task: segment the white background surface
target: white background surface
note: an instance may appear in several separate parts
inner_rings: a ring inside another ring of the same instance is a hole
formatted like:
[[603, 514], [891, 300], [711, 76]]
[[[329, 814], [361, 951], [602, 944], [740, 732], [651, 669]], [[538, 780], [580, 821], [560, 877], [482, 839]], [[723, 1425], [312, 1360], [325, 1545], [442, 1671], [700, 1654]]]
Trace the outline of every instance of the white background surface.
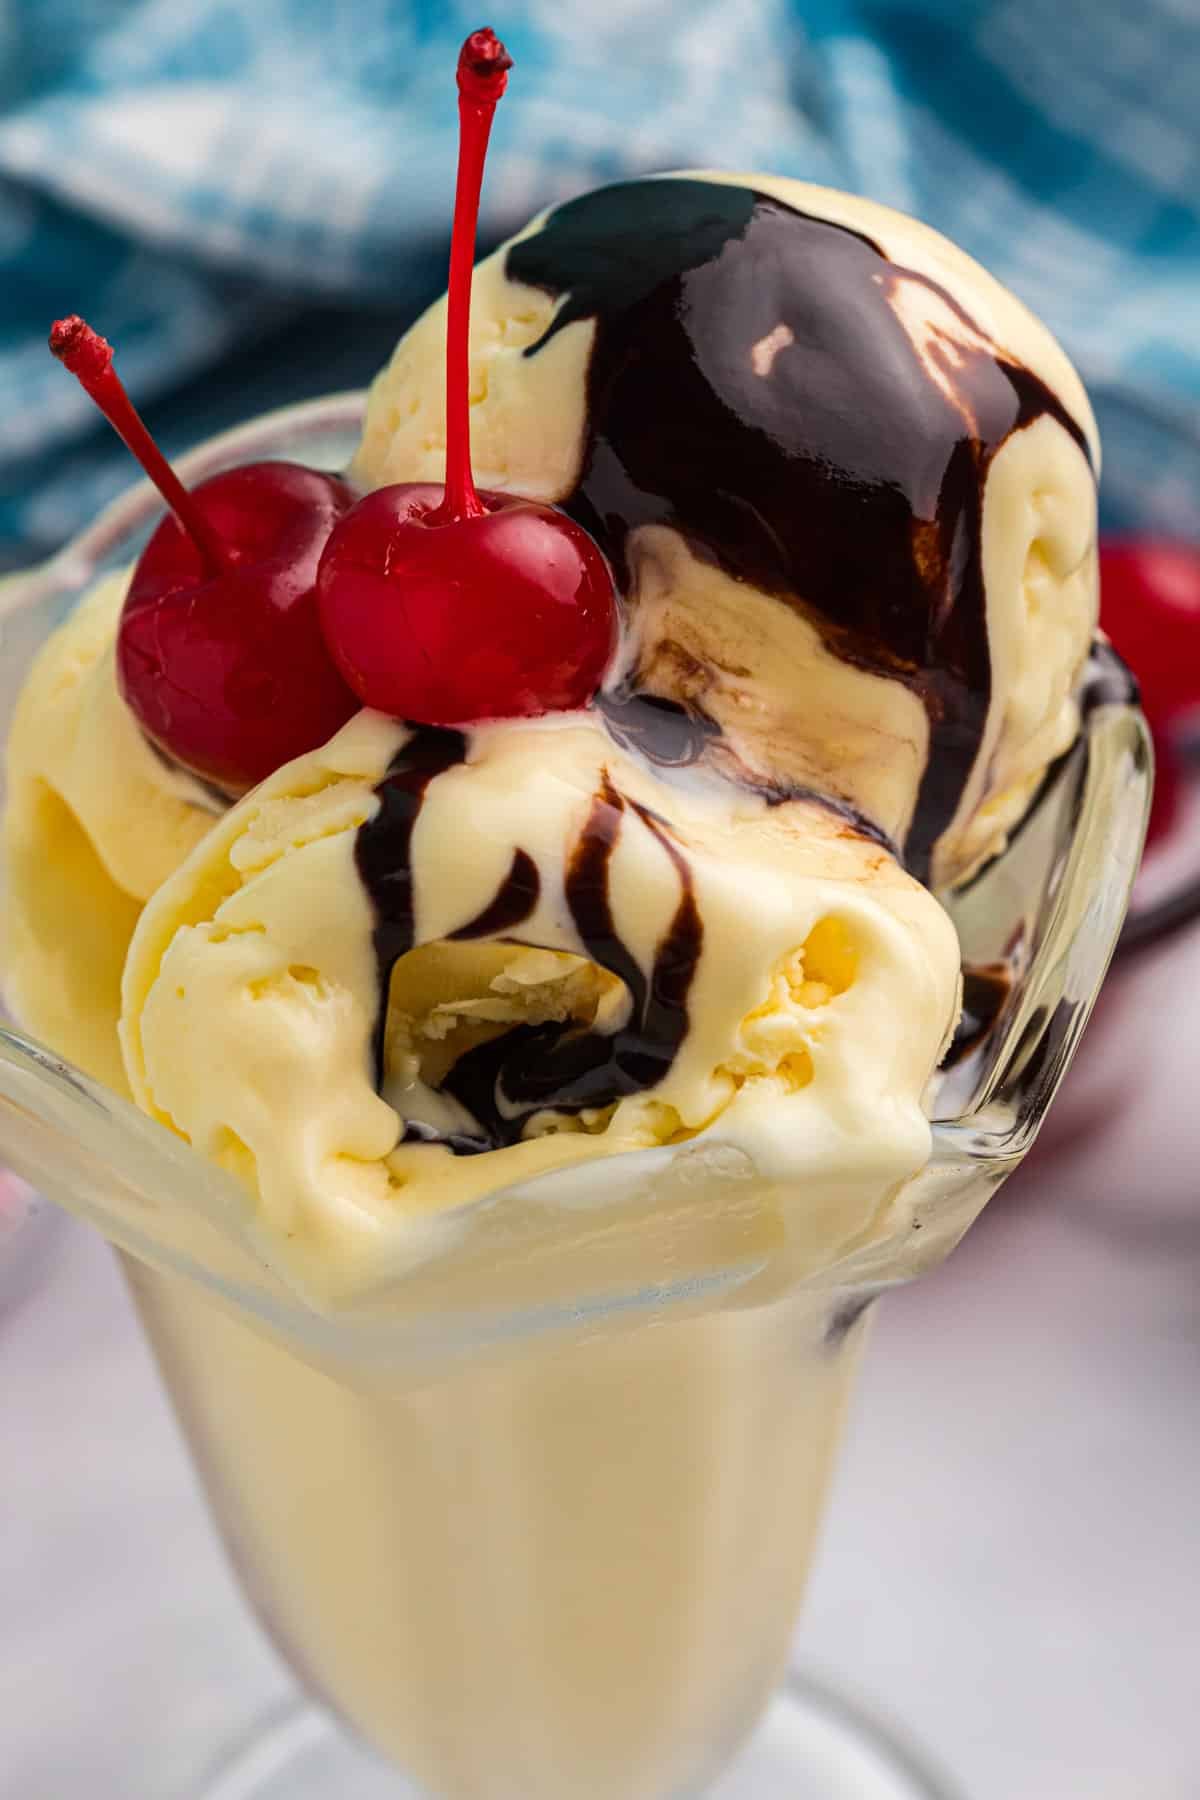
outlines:
[[[1198, 1800], [1200, 1785], [1200, 1214], [1156, 1225], [1134, 1195], [1117, 1218], [1090, 1204], [1078, 1170], [1067, 1190], [1055, 1165], [1005, 1191], [946, 1268], [882, 1306], [798, 1653], [907, 1725], [973, 1800]], [[213, 1750], [250, 1726], [289, 1691], [288, 1680], [242, 1609], [194, 1487], [189, 1467], [108, 1253], [90, 1233], [70, 1225], [48, 1278], [0, 1321], [0, 1795], [3, 1800], [179, 1800], [192, 1795]], [[1174, 1148], [1159, 1129], [1153, 1148], [1195, 1191], [1184, 1137]]]

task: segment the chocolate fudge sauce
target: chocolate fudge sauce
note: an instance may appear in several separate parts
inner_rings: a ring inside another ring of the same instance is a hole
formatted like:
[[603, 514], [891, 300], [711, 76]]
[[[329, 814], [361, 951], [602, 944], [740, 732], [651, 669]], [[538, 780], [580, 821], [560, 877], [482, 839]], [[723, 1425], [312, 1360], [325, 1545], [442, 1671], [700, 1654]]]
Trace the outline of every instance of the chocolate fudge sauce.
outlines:
[[[860, 668], [899, 680], [919, 694], [930, 718], [930, 750], [904, 855], [913, 874], [927, 880], [933, 846], [953, 817], [980, 745], [990, 697], [990, 670], [981, 550], [982, 492], [989, 461], [1011, 433], [1045, 414], [1056, 418], [1087, 453], [1085, 435], [1054, 393], [1031, 372], [991, 347], [958, 302], [932, 279], [894, 263], [862, 232], [812, 216], [754, 189], [684, 177], [615, 184], [566, 203], [506, 252], [508, 277], [563, 298], [546, 334], [524, 353], [534, 357], [567, 324], [594, 319], [583, 455], [577, 485], [560, 504], [599, 541], [627, 586], [626, 539], [638, 525], [669, 525], [729, 573], [804, 611], [820, 628], [829, 649]], [[917, 287], [936, 329], [920, 351], [896, 301], [904, 287]]]

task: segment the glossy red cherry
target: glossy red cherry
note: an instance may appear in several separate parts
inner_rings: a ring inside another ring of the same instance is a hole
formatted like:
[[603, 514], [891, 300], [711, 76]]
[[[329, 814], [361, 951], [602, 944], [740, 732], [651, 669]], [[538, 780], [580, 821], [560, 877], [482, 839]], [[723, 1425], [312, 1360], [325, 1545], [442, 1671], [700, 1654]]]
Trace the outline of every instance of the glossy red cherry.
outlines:
[[195, 503], [238, 560], [213, 577], [191, 538], [171, 516], [159, 526], [138, 563], [124, 604], [116, 660], [121, 691], [146, 733], [182, 764], [232, 792], [245, 791], [282, 764], [325, 743], [358, 709], [359, 702], [337, 673], [321, 632], [315, 598], [316, 569], [330, 530], [355, 501], [352, 491], [332, 477], [294, 464], [261, 462], [219, 473], [193, 489]]
[[1169, 835], [1178, 816], [1182, 779], [1176, 733], [1184, 716], [1200, 709], [1200, 547], [1165, 540], [1132, 538], [1103, 540], [1101, 547], [1101, 623], [1138, 678], [1155, 745], [1156, 781], [1148, 841], [1155, 842]]
[[120, 691], [147, 735], [174, 760], [227, 791], [238, 794], [290, 759], [322, 744], [357, 710], [358, 702], [333, 665], [320, 628], [314, 588], [318, 561], [333, 526], [354, 505], [355, 493], [338, 478], [290, 463], [261, 461], [223, 472], [187, 491], [161, 456], [112, 368], [112, 348], [76, 317], [54, 325], [50, 348], [79, 379], [173, 509], [156, 530], [136, 566], [125, 601], [116, 645]]
[[1162, 539], [1106, 539], [1101, 545], [1101, 623], [1139, 680], [1147, 713], [1155, 725], [1165, 725], [1180, 714], [1200, 704], [1200, 547]]
[[582, 706], [595, 694], [615, 643], [617, 612], [611, 570], [593, 539], [558, 508], [510, 495], [475, 489], [469, 451], [469, 304], [480, 187], [492, 117], [512, 61], [494, 33], [484, 29], [466, 39], [458, 63], [460, 150], [448, 293], [446, 485], [444, 489], [426, 484], [399, 484], [370, 493], [335, 527], [320, 561], [318, 589], [322, 625], [339, 670], [367, 706], [429, 725], [461, 725], [485, 718], [533, 715]]
[[321, 559], [319, 583], [323, 619], [342, 674], [366, 704], [398, 717], [437, 725], [459, 725], [494, 717], [530, 716], [584, 705], [599, 685], [613, 648], [614, 607], [612, 578], [590, 537], [563, 514], [514, 496], [486, 495], [488, 510], [459, 525], [436, 522], [442, 488], [406, 483], [373, 491], [336, 527]]

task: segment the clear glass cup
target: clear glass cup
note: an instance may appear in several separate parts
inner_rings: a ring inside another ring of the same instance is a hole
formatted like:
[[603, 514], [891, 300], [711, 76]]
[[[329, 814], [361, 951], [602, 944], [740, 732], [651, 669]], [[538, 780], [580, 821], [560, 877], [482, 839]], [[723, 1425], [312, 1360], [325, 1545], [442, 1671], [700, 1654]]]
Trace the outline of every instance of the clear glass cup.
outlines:
[[[704, 1165], [724, 1183], [719, 1207], [698, 1202], [685, 1159], [638, 1152], [637, 1178], [615, 1196], [605, 1178], [567, 1201], [552, 1176], [462, 1213], [470, 1249], [430, 1255], [357, 1304], [330, 1315], [307, 1306], [240, 1238], [229, 1179], [124, 1101], [15, 1028], [0, 1031], [0, 1158], [115, 1243], [224, 1537], [258, 1614], [309, 1693], [328, 1710], [278, 1721], [213, 1779], [222, 1800], [423, 1792], [439, 1800], [655, 1800], [690, 1794], [911, 1800], [943, 1791], [894, 1737], [811, 1684], [778, 1692], [870, 1300], [943, 1257], [1034, 1139], [1091, 1008], [1122, 922], [1141, 846], [1152, 776], [1141, 714], [1118, 698], [1089, 710], [1081, 737], [1011, 847], [954, 905], [966, 960], [985, 964], [1024, 946], [1010, 1002], [985, 1040], [933, 1084], [934, 1156], [891, 1204], [892, 1236], [850, 1243], [834, 1268], [815, 1258], [799, 1224], [821, 1195], [791, 1209], [759, 1191], [728, 1148]], [[155, 496], [139, 487], [47, 565], [0, 585], [0, 718], [5, 724], [30, 656], [96, 574], [131, 557], [158, 515]], [[342, 467], [356, 436], [362, 397], [346, 395], [272, 415], [203, 447], [181, 465], [187, 480], [266, 454]], [[380, 1763], [329, 1723], [334, 1714], [386, 1758]]]

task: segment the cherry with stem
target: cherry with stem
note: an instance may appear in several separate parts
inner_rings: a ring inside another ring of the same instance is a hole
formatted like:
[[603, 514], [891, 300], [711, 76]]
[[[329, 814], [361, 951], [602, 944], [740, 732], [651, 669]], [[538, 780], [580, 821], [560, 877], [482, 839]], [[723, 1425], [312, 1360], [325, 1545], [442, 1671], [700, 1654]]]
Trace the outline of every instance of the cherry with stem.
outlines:
[[536, 715], [584, 706], [596, 692], [614, 649], [618, 609], [610, 568], [594, 540], [561, 509], [514, 495], [476, 489], [470, 463], [469, 322], [476, 230], [484, 163], [495, 108], [505, 89], [512, 59], [492, 30], [471, 33], [458, 60], [460, 146], [447, 304], [445, 483], [399, 483], [371, 492], [335, 526], [321, 558], [317, 584], [323, 630], [342, 675], [367, 705], [414, 722], [457, 726], [488, 718]]
[[239, 794], [285, 762], [324, 743], [357, 709], [357, 699], [338, 674], [321, 633], [314, 590], [317, 562], [335, 522], [352, 508], [356, 495], [340, 478], [287, 462], [261, 462], [226, 470], [188, 490], [159, 450], [113, 367], [113, 348], [78, 316], [56, 321], [49, 338], [51, 351], [77, 379], [130, 450], [169, 508], [132, 571], [117, 634], [117, 675], [121, 693], [147, 736], [165, 755], [226, 792]]

